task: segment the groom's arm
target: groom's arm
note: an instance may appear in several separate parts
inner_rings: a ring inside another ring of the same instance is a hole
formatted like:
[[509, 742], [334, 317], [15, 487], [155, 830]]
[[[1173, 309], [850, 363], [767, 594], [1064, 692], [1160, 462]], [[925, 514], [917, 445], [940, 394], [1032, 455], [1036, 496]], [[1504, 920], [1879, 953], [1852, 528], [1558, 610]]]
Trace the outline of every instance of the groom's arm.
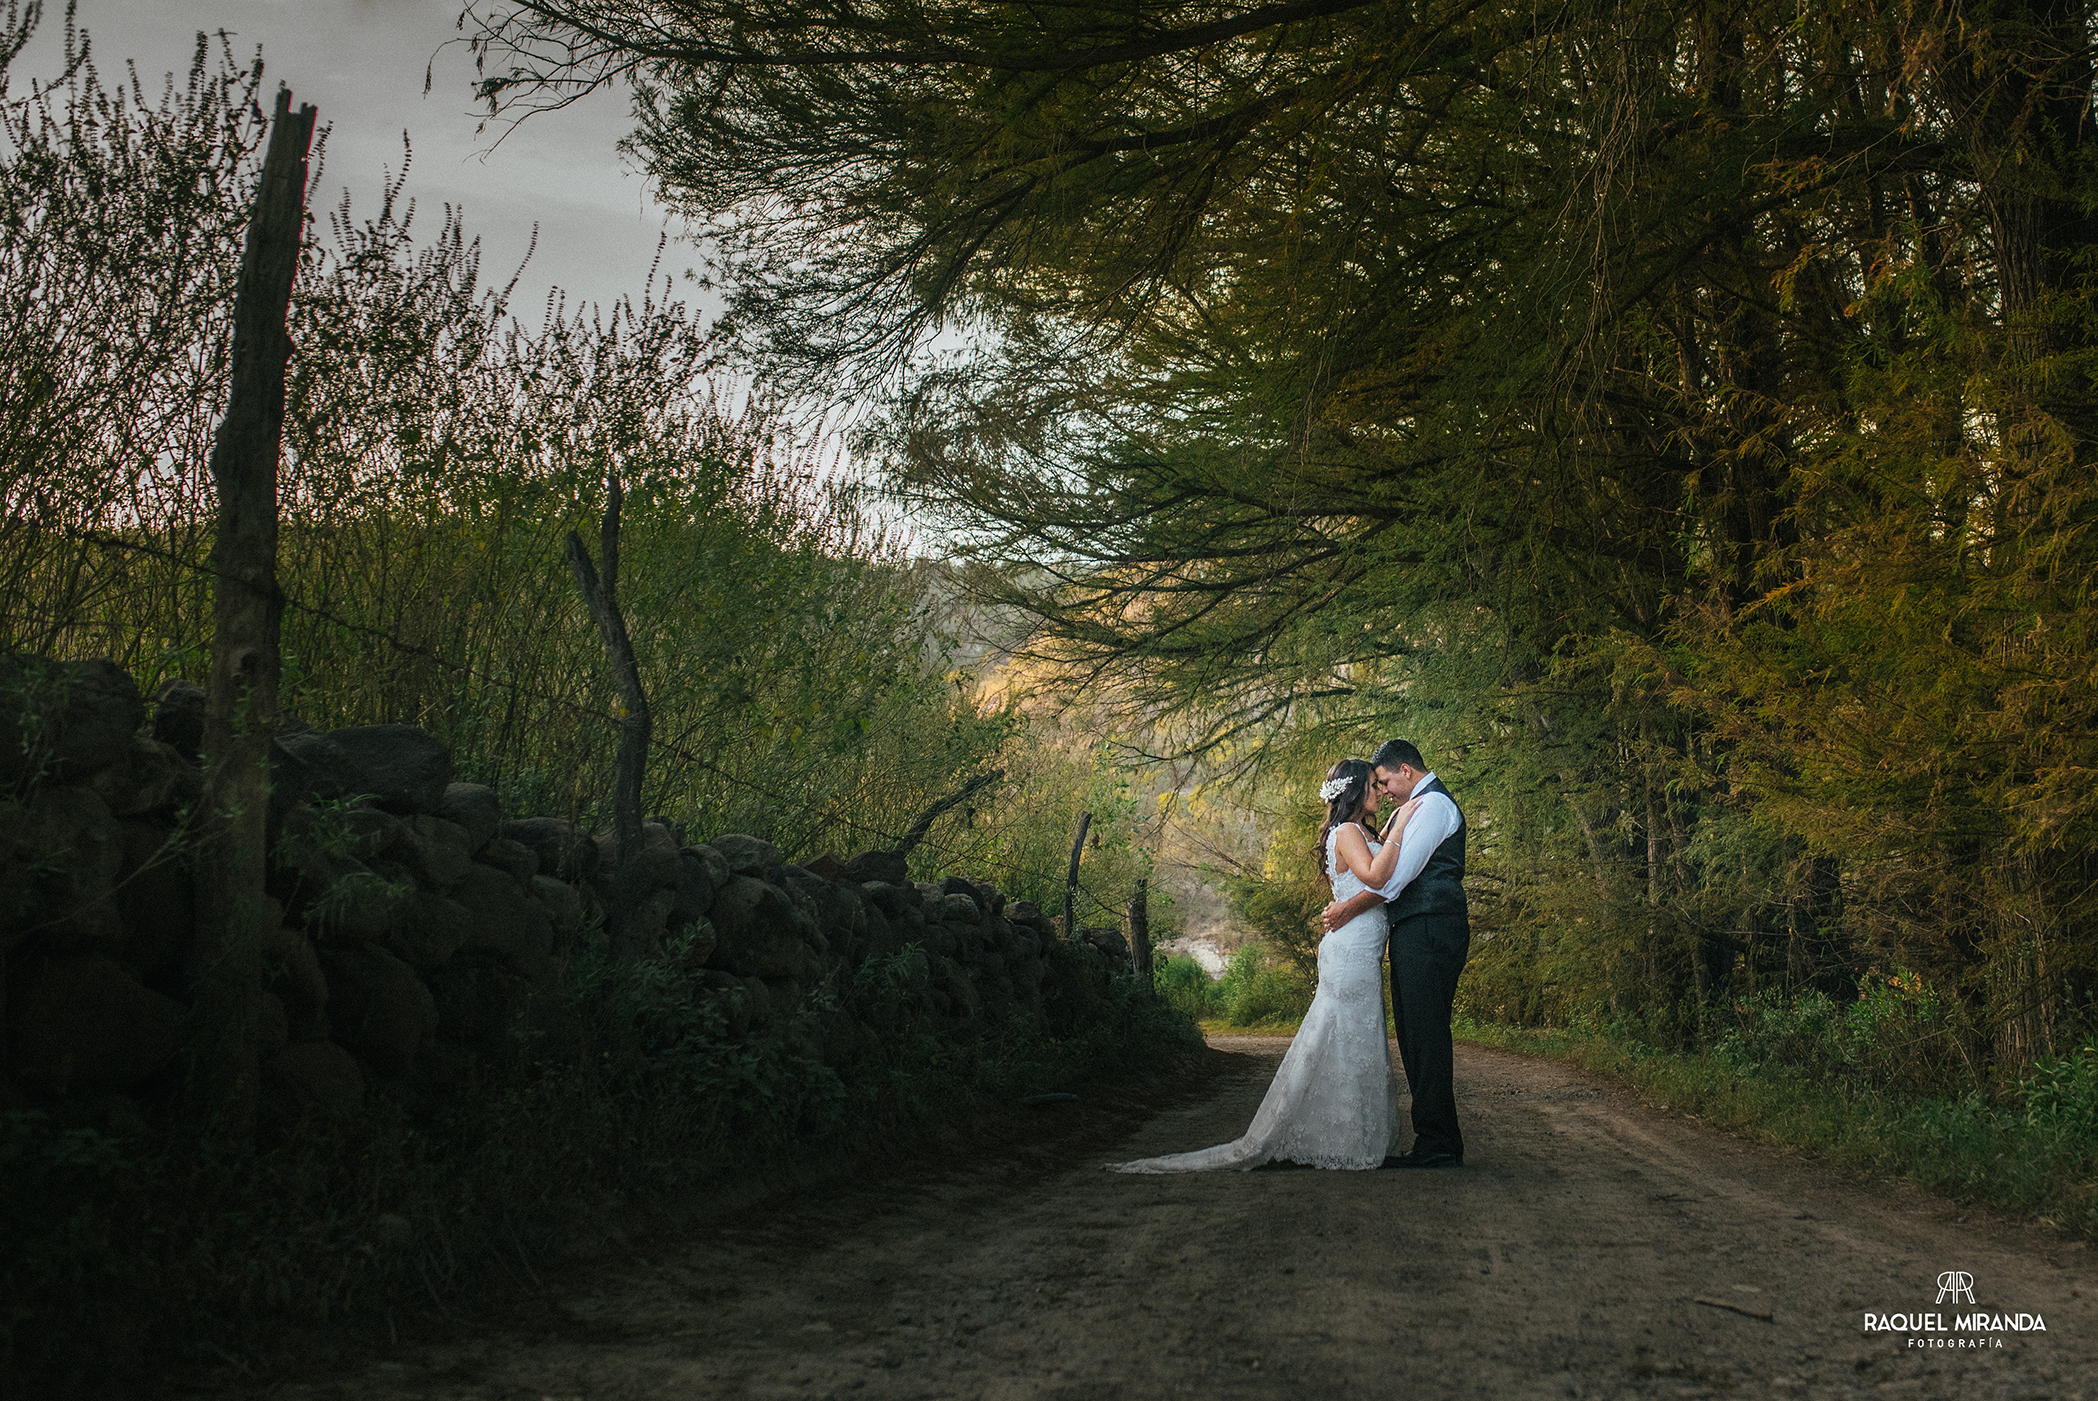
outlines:
[[1357, 916], [1384, 903], [1386, 899], [1379, 890], [1365, 890], [1343, 902], [1330, 903], [1321, 914], [1324, 926], [1328, 933], [1341, 927]]

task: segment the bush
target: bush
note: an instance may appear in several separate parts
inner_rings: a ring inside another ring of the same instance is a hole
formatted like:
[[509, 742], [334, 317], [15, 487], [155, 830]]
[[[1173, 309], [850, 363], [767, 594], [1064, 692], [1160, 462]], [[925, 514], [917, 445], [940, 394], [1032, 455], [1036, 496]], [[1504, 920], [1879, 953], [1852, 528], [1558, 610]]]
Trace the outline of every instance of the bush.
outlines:
[[2029, 1122], [2098, 1140], [2098, 1045], [2088, 1045], [2063, 1058], [2044, 1057], [2035, 1062], [2019, 1086]]
[[1212, 988], [1209, 1001], [1213, 1017], [1234, 1028], [1299, 1022], [1309, 1008], [1316, 982], [1305, 977], [1293, 964], [1270, 954], [1263, 944], [1252, 940], [1233, 952], [1224, 975]]
[[1155, 977], [1160, 997], [1177, 1012], [1198, 1023], [1215, 1016], [1214, 999], [1216, 984], [1199, 962], [1191, 957], [1167, 957], [1156, 969]]
[[1722, 1062], [1739, 1067], [1784, 1066], [1882, 1089], [1895, 1086], [1954, 1094], [1963, 1080], [1959, 1037], [1938, 996], [1914, 974], [1898, 969], [1887, 975], [1874, 968], [1859, 979], [1857, 1000], [1841, 1003], [1814, 989], [1788, 999], [1774, 990], [1734, 1002], [1735, 1025], [1720, 1035], [1712, 1050]]
[[1155, 973], [1160, 999], [1175, 1012], [1198, 1022], [1211, 1022], [1233, 1027], [1264, 1026], [1299, 1022], [1308, 1008], [1314, 988], [1288, 961], [1271, 956], [1262, 944], [1251, 941], [1232, 954], [1223, 977], [1214, 981], [1196, 960], [1186, 957], [1168, 958]]

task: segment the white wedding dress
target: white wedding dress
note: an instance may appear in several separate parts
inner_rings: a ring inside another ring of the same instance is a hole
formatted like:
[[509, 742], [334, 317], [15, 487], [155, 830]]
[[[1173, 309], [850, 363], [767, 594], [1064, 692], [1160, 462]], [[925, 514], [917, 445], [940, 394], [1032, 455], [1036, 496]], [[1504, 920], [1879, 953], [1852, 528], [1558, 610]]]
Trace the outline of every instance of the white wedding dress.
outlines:
[[[1250, 1169], [1274, 1159], [1333, 1169], [1377, 1169], [1387, 1154], [1397, 1115], [1397, 1093], [1390, 1067], [1381, 972], [1387, 934], [1384, 906], [1378, 905], [1325, 936], [1318, 949], [1319, 982], [1315, 998], [1246, 1134], [1233, 1142], [1201, 1150], [1107, 1165], [1113, 1171], [1151, 1174]], [[1347, 900], [1365, 889], [1363, 882], [1336, 862], [1337, 829], [1327, 838], [1326, 863], [1336, 900]]]

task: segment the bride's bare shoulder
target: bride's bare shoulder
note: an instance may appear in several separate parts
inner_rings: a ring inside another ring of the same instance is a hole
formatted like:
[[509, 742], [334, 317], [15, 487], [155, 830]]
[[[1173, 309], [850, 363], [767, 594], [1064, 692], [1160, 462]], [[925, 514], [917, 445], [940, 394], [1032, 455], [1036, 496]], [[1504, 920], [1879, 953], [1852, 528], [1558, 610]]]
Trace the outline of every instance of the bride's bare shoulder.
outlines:
[[1359, 823], [1347, 822], [1336, 826], [1333, 830], [1336, 841], [1344, 834], [1353, 836], [1366, 845], [1375, 840], [1375, 834]]

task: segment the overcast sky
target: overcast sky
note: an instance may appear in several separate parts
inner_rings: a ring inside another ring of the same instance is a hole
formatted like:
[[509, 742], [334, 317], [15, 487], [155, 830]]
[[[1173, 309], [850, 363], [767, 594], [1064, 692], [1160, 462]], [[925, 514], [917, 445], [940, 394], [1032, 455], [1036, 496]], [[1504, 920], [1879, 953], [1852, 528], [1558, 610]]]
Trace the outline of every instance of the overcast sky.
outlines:
[[[536, 222], [539, 242], [519, 284], [516, 307], [533, 321], [550, 285], [564, 288], [570, 300], [607, 302], [641, 290], [666, 222], [643, 179], [614, 147], [631, 129], [625, 93], [601, 92], [565, 110], [533, 117], [497, 144], [500, 128], [479, 131], [472, 98], [473, 62], [455, 27], [459, 0], [79, 0], [78, 23], [91, 34], [97, 67], [113, 81], [133, 59], [152, 93], [164, 73], [186, 74], [197, 33], [227, 30], [243, 62], [261, 48], [267, 90], [286, 82], [299, 102], [313, 102], [330, 134], [316, 206], [330, 207], [349, 189], [356, 209], [375, 210], [383, 171], [400, 169], [404, 128], [415, 149], [406, 193], [418, 201], [416, 228], [434, 237], [446, 202], [461, 208], [466, 234], [481, 240], [483, 281], [503, 282], [524, 258]], [[48, 0], [39, 42], [11, 68], [19, 91], [29, 76], [54, 71], [61, 48], [63, 0]], [[698, 260], [674, 229], [663, 267], [679, 276], [679, 299], [699, 301], [681, 274]]]

